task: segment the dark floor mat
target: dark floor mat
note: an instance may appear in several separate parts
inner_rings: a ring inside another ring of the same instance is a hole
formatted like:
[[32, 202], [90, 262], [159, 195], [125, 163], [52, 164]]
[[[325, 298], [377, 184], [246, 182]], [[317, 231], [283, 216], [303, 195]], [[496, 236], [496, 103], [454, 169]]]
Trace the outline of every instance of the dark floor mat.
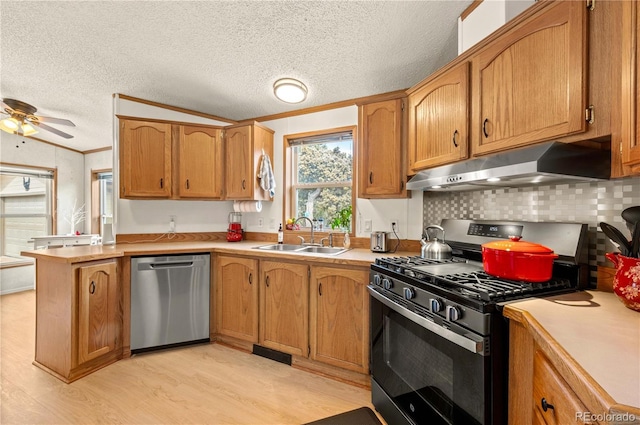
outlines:
[[357, 409], [329, 417], [305, 424], [303, 425], [382, 425], [374, 412], [369, 407], [363, 407]]

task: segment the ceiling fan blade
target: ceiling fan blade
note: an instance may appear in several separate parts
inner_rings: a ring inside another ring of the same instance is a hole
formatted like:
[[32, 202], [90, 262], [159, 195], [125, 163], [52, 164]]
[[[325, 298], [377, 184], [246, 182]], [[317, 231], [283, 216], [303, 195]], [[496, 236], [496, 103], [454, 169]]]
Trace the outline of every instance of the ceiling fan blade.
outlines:
[[33, 124], [42, 129], [53, 133], [67, 139], [73, 138], [73, 136], [49, 126], [40, 122], [32, 121]]
[[38, 122], [46, 122], [56, 124], [71, 126], [75, 127], [75, 124], [71, 121], [70, 120], [57, 118], [40, 116], [35, 116]]

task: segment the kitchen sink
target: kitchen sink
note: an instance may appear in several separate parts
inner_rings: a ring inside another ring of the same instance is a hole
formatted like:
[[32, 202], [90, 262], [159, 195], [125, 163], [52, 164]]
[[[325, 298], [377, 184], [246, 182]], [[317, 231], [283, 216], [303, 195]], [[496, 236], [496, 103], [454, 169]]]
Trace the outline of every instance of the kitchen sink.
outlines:
[[311, 246], [306, 246], [305, 248], [297, 252], [302, 252], [322, 254], [333, 255], [337, 255], [348, 250], [344, 248], [334, 247]]
[[283, 251], [297, 251], [302, 249], [306, 247], [301, 245], [291, 244], [273, 244], [271, 245], [267, 245], [256, 247], [256, 249], [264, 250]]
[[344, 248], [335, 247], [313, 246], [306, 245], [284, 244], [273, 244], [271, 245], [267, 245], [256, 247], [254, 248], [259, 250], [282, 251], [290, 252], [307, 253], [321, 254], [330, 255], [338, 255], [348, 250]]

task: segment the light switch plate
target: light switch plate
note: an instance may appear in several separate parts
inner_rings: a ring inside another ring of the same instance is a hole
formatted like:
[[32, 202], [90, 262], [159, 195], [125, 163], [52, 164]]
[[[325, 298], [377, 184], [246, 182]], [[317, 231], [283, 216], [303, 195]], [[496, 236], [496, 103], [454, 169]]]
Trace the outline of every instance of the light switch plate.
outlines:
[[372, 230], [372, 220], [370, 219], [365, 219], [364, 222], [364, 232], [371, 232]]

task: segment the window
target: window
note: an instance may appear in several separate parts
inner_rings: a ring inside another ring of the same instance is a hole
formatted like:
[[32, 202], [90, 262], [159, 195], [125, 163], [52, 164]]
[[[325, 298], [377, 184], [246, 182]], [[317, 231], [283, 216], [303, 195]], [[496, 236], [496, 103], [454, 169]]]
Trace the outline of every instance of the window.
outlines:
[[[351, 206], [353, 211], [354, 198], [353, 181], [353, 157], [355, 126], [319, 132], [285, 136], [286, 160], [286, 176], [285, 180], [289, 189], [286, 195], [286, 213], [290, 218], [307, 217], [316, 223], [324, 222], [324, 230], [329, 230], [332, 219], [336, 217], [340, 210]], [[309, 225], [306, 221], [298, 223], [304, 227]], [[353, 219], [351, 224], [353, 230]]]
[[105, 225], [110, 226], [113, 222], [113, 175], [111, 170], [102, 170], [98, 171], [92, 171], [92, 191], [91, 195], [92, 199], [91, 233], [94, 234], [104, 235], [104, 231]]
[[1, 165], [0, 170], [0, 227], [1, 231], [0, 256], [19, 258], [21, 251], [33, 249], [33, 243], [29, 241], [34, 237], [50, 235], [55, 232], [53, 221], [53, 207], [54, 174], [53, 170]]

